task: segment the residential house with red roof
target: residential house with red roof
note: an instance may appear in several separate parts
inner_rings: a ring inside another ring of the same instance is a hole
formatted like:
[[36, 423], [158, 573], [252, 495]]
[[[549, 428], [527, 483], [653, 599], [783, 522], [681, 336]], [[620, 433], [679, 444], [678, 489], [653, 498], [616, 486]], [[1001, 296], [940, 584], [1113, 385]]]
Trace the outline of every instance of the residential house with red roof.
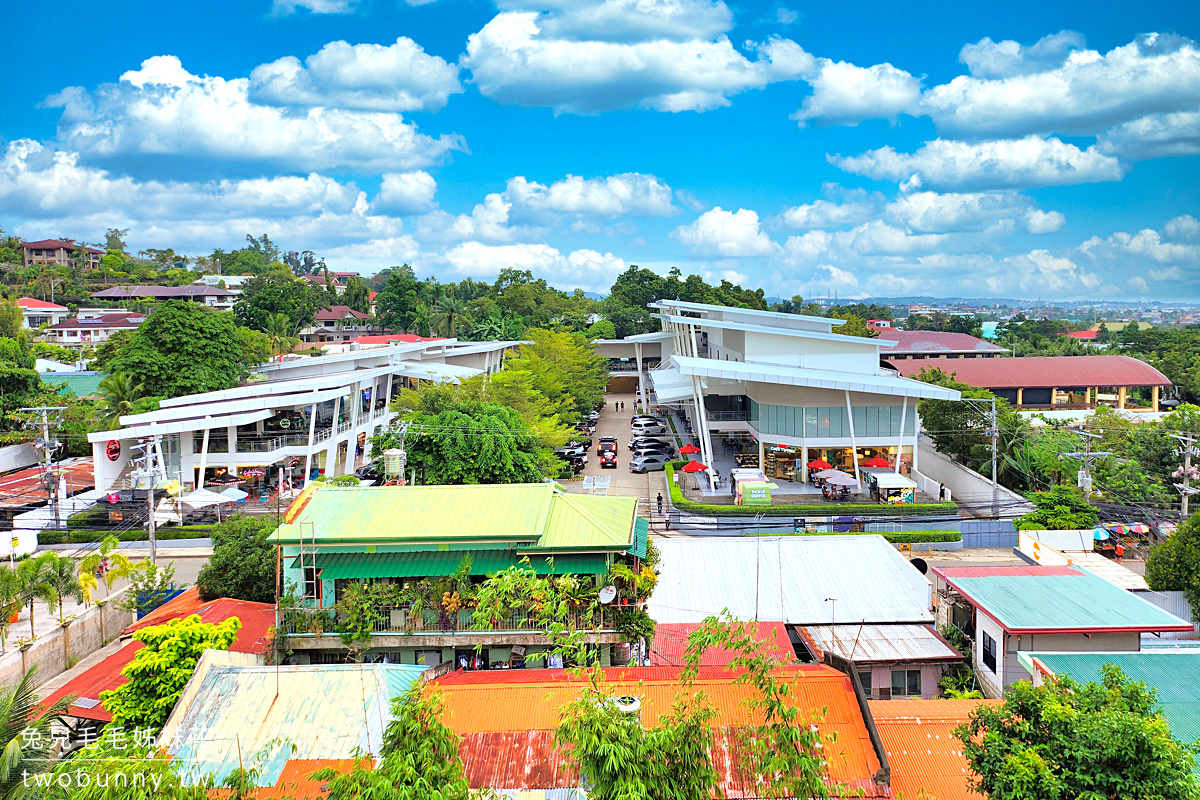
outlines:
[[81, 316], [61, 321], [46, 328], [44, 334], [48, 342], [56, 345], [73, 349], [96, 345], [107, 341], [116, 331], [134, 331], [146, 318], [146, 314], [120, 310], [114, 310], [109, 313], [100, 313], [94, 316]]
[[[74, 264], [74, 252], [81, 245], [72, 239], [46, 239], [30, 242], [23, 242], [24, 260], [26, 266], [31, 266], [37, 264], [51, 264], [61, 266], [70, 266]], [[84, 245], [84, 249], [88, 256], [88, 264], [79, 266], [86, 268], [94, 268], [98, 266], [101, 258], [105, 255], [105, 251]]]
[[51, 325], [61, 322], [69, 316], [69, 309], [65, 306], [29, 297], [20, 297], [14, 303], [23, 310], [23, 328], [34, 330], [44, 325]]
[[374, 321], [370, 314], [353, 309], [345, 305], [335, 305], [319, 310], [316, 314], [314, 324], [300, 330], [297, 335], [305, 343], [346, 342], [361, 336], [377, 335], [385, 332]]

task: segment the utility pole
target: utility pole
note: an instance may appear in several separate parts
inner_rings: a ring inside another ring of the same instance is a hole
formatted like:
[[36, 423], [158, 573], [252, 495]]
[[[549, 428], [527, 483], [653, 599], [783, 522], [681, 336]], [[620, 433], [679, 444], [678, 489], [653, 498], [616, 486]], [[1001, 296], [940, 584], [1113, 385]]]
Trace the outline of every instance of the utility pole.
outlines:
[[1084, 492], [1086, 498], [1090, 498], [1092, 491], [1092, 479], [1090, 471], [1090, 467], [1093, 460], [1114, 455], [1109, 451], [1090, 451], [1092, 439], [1099, 439], [1101, 435], [1080, 431], [1075, 432], [1084, 439], [1085, 447], [1084, 452], [1067, 452], [1059, 453], [1059, 459], [1072, 458], [1082, 460], [1083, 466], [1077, 477], [1077, 484]]
[[148, 531], [150, 555], [150, 561], [156, 565], [156, 529], [154, 487], [156, 476], [154, 465], [154, 445], [153, 440], [145, 440], [135, 447], [143, 451], [142, 457], [137, 460], [138, 466], [133, 472], [135, 489], [143, 480], [147, 488], [148, 510]]
[[991, 472], [992, 494], [992, 518], [999, 518], [998, 453], [998, 442], [999, 438], [998, 421], [998, 414], [995, 395], [988, 400], [977, 398], [962, 398], [961, 402], [985, 404], [988, 409], [985, 413], [989, 426], [987, 433], [991, 442]]
[[65, 411], [65, 407], [42, 407], [19, 408], [19, 412], [29, 412], [40, 416], [40, 420], [28, 421], [25, 426], [41, 430], [39, 437], [33, 445], [42, 455], [43, 480], [48, 494], [48, 504], [52, 507], [56, 529], [61, 527], [59, 491], [53, 473], [53, 453], [61, 448], [62, 444], [51, 436], [51, 428], [57, 428], [62, 422], [57, 416], [58, 413]]
[[1200, 490], [1190, 486], [1192, 467], [1191, 457], [1196, 450], [1197, 437], [1192, 434], [1168, 434], [1181, 443], [1181, 447], [1177, 449], [1177, 453], [1181, 448], [1184, 459], [1183, 467], [1174, 473], [1173, 477], [1180, 477], [1183, 481], [1174, 485], [1181, 495], [1181, 513], [1185, 518], [1189, 513], [1189, 496]]

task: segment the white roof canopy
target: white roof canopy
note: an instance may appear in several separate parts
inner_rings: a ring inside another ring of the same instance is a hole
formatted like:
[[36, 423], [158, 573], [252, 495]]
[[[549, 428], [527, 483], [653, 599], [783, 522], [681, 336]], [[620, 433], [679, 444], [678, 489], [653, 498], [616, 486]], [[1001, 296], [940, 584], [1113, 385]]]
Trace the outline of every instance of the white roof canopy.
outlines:
[[875, 472], [870, 475], [880, 489], [894, 489], [917, 488], [917, 484], [904, 476], [891, 472]]
[[672, 356], [672, 360], [681, 374], [741, 381], [850, 391], [904, 397], [950, 400], [960, 400], [960, 393], [954, 390], [928, 383], [890, 375], [843, 372], [831, 370], [791, 367], [751, 362], [741, 362], [679, 356]]
[[661, 403], [675, 402], [693, 397], [692, 378], [683, 376], [678, 370], [668, 367], [650, 371], [651, 379], [656, 396]]

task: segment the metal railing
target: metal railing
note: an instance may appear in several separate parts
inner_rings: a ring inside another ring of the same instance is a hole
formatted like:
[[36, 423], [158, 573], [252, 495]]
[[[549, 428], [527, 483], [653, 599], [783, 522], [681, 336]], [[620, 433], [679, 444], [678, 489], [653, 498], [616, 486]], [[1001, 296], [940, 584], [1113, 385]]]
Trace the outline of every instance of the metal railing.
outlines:
[[747, 411], [707, 411], [707, 419], [711, 421], [746, 421], [749, 419]]
[[[476, 624], [472, 609], [464, 608], [451, 613], [440, 609], [427, 609], [414, 613], [411, 606], [379, 606], [376, 610], [373, 632], [377, 634], [450, 634], [492, 632], [534, 632], [547, 630], [549, 626], [539, 620], [527, 611], [517, 611], [502, 617], [493, 618], [487, 625]], [[337, 632], [338, 623], [334, 609], [287, 608], [281, 611], [281, 621], [287, 634], [293, 636], [318, 635]], [[614, 630], [610, 611], [606, 609], [590, 620], [585, 613], [571, 614], [564, 622], [570, 627], [598, 632], [610, 632]]]

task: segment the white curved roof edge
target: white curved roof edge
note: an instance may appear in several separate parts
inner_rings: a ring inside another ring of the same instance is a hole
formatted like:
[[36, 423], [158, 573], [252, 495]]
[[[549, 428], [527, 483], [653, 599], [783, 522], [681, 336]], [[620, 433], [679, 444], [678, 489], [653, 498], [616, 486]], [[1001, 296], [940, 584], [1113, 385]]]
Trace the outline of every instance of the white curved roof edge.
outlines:
[[343, 386], [365, 379], [399, 371], [406, 365], [420, 362], [402, 361], [369, 369], [353, 370], [326, 375], [299, 377], [286, 380], [252, 383], [217, 391], [200, 393], [167, 399], [160, 402], [160, 408], [175, 408], [257, 397], [277, 396]]
[[324, 402], [346, 394], [346, 388], [341, 386], [320, 391], [294, 392], [289, 394], [245, 398], [217, 403], [206, 403], [169, 408], [135, 415], [122, 416], [119, 421], [123, 425], [137, 425], [178, 421], [235, 413], [241, 413], [265, 409], [276, 409]]
[[960, 393], [954, 390], [906, 378], [818, 369], [800, 368], [750, 362], [719, 361], [714, 359], [672, 356], [672, 360], [682, 374], [783, 385], [789, 385], [931, 399], [960, 400]]
[[733, 330], [777, 335], [861, 344], [866, 343], [878, 348], [898, 344], [896, 342], [888, 340], [813, 331], [801, 329], [764, 326], [725, 320], [713, 320], [662, 314], [653, 317], [678, 323]]
[[663, 308], [672, 307], [695, 311], [741, 314], [754, 317], [795, 320], [825, 324], [830, 324], [834, 326], [844, 324], [846, 320], [783, 312], [776, 312], [717, 305], [674, 300], [661, 300], [647, 305], [653, 308]]
[[110, 431], [96, 431], [88, 434], [88, 442], [106, 441], [112, 439], [125, 440], [160, 435], [167, 435], [208, 428], [230, 427], [250, 424], [273, 416], [274, 412], [270, 408], [242, 414], [218, 415], [197, 419], [193, 418], [169, 422], [153, 422]]

